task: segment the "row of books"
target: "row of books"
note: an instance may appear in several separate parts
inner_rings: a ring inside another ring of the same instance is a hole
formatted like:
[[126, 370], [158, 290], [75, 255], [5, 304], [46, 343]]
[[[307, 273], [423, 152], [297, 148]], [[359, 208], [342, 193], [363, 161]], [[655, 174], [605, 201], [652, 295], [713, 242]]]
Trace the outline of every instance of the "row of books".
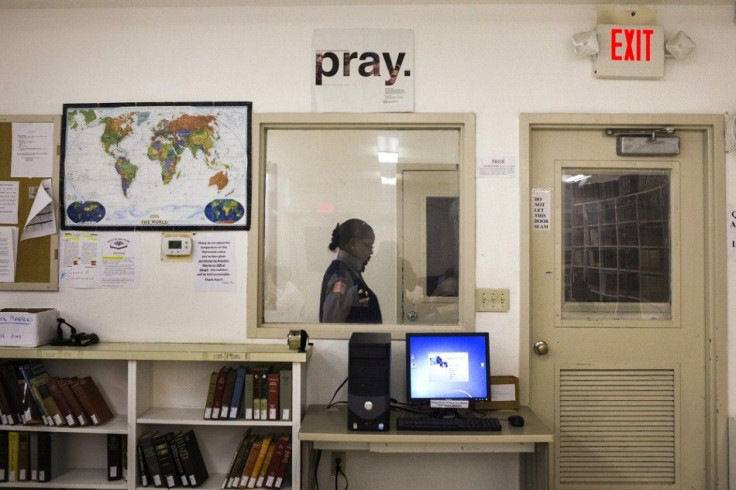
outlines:
[[72, 426], [101, 425], [114, 417], [108, 404], [92, 378], [88, 376], [80, 377], [51, 377], [40, 359], [21, 361], [4, 361], [0, 366], [0, 422], [4, 425], [22, 424], [27, 425]]
[[11, 431], [0, 431], [0, 482], [25, 482], [29, 481], [46, 482], [51, 481], [51, 434], [43, 432]]
[[290, 466], [292, 447], [291, 439], [285, 434], [277, 435], [270, 433], [262, 436], [254, 433], [250, 428], [241, 440], [238, 448], [232, 459], [227, 473], [220, 488], [257, 488], [280, 489]]
[[145, 487], [150, 486], [167, 488], [180, 487], [197, 487], [208, 479], [209, 475], [198, 444], [194, 431], [190, 429], [186, 431], [164, 433], [155, 431], [144, 434], [138, 439], [137, 448], [138, 465], [141, 485]]
[[242, 366], [236, 368], [225, 366], [219, 370], [211, 372], [203, 417], [205, 419], [218, 419], [275, 420], [291, 420], [292, 382], [292, 373], [290, 369], [277, 370], [270, 367], [255, 367], [249, 368]]

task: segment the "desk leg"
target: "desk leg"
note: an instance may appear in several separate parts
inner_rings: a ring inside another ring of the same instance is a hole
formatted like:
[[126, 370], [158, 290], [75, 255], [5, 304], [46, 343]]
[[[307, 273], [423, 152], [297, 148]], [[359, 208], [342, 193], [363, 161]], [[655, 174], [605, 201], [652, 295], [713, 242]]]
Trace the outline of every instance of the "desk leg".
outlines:
[[522, 453], [520, 456], [520, 490], [548, 490], [549, 466], [549, 452], [547, 443], [536, 443], [534, 453]]
[[315, 488], [314, 475], [315, 474], [313, 466], [314, 462], [314, 443], [309, 441], [303, 442], [301, 447], [302, 451], [301, 478], [302, 488], [306, 490], [312, 490]]

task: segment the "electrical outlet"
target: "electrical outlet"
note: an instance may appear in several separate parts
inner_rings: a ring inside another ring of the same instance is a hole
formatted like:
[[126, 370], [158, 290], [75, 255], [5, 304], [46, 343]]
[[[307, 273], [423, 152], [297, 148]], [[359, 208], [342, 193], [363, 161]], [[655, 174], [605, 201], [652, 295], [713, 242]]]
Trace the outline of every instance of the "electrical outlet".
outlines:
[[478, 288], [476, 291], [476, 311], [481, 312], [508, 312], [510, 309], [510, 290], [507, 288], [499, 288], [495, 289], [485, 288]]
[[339, 459], [339, 463], [342, 473], [346, 473], [346, 453], [339, 451], [331, 451], [331, 474], [333, 477], [336, 473], [337, 464]]

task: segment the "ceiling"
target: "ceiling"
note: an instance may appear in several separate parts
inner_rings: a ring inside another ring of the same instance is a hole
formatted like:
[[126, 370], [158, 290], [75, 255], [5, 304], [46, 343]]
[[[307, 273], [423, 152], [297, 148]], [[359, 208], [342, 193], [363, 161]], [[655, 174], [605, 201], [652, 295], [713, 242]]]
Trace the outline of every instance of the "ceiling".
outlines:
[[[535, 4], [568, 5], [590, 4], [597, 5], [612, 5], [610, 1], [582, 0], [0, 0], [0, 9], [69, 8], [92, 8], [109, 7], [118, 8], [169, 7], [206, 7], [241, 6], [315, 6], [338, 5], [443, 5], [506, 4]], [[719, 5], [732, 5], [734, 0], [647, 0], [646, 5], [687, 5], [696, 6]], [[642, 3], [634, 0], [618, 0], [615, 5], [639, 5]]]

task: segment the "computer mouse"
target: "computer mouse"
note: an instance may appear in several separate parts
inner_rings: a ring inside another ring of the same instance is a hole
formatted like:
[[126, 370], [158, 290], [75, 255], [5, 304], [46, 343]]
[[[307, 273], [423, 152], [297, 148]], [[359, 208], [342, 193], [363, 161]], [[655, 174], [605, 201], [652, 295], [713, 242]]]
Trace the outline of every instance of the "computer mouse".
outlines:
[[524, 418], [520, 415], [512, 415], [508, 417], [508, 421], [511, 426], [518, 427], [524, 426], [525, 420], [524, 422]]

